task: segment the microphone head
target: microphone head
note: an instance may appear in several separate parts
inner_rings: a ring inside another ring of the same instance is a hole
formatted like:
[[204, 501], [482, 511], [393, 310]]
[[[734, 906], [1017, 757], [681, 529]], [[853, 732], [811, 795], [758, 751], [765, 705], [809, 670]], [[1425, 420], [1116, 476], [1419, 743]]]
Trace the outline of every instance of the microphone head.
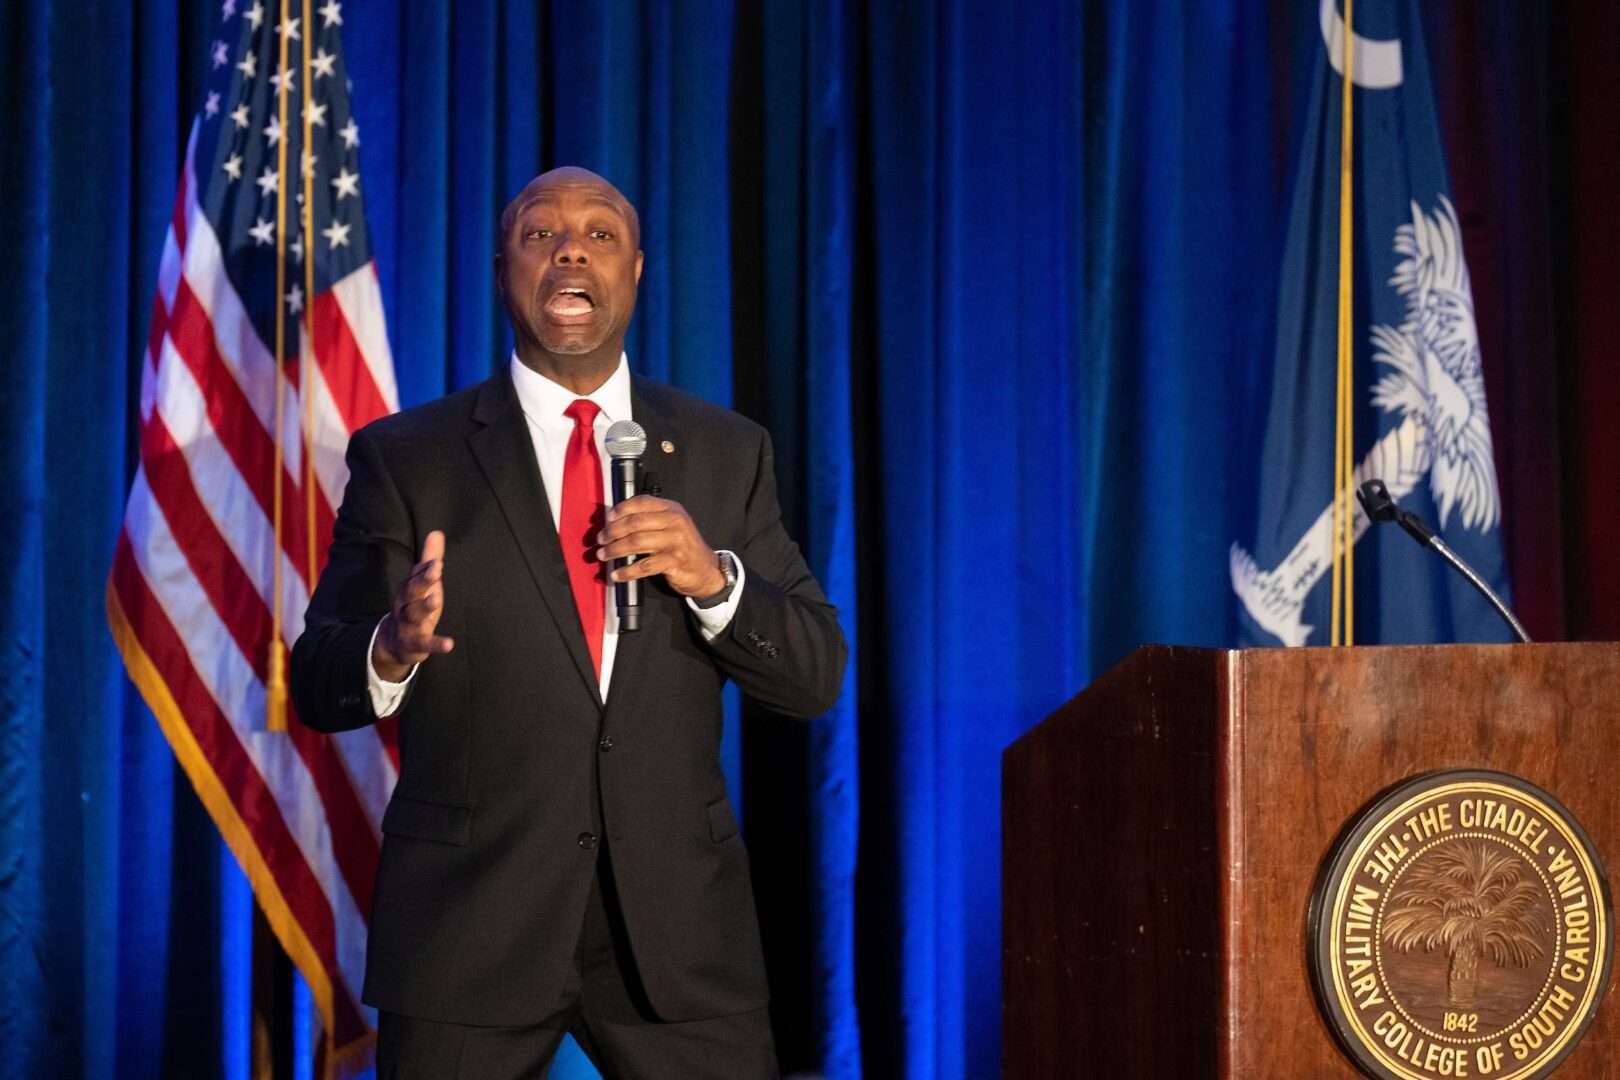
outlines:
[[1358, 499], [1370, 519], [1375, 522], [1389, 522], [1397, 519], [1398, 508], [1394, 499], [1389, 493], [1383, 481], [1375, 478], [1362, 483], [1357, 492]]
[[607, 451], [611, 458], [640, 458], [645, 451], [647, 443], [646, 433], [640, 425], [630, 420], [621, 420], [613, 423], [606, 432], [605, 443]]

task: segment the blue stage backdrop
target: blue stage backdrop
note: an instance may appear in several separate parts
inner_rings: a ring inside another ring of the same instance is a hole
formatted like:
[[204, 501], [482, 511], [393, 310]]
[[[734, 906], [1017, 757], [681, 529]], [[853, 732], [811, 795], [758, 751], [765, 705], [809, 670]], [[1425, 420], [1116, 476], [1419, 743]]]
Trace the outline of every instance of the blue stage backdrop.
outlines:
[[[492, 277], [497, 209], [539, 169], [574, 162], [608, 175], [641, 207], [647, 263], [630, 351], [633, 368], [737, 408], [771, 427], [790, 525], [842, 614], [854, 654], [842, 703], [821, 721], [799, 726], [741, 709], [727, 761], [752, 851], [784, 1067], [839, 1077], [986, 1078], [1000, 1068], [1000, 846], [1000, 750], [1140, 641], [1229, 644], [1238, 638], [1227, 547], [1250, 542], [1284, 229], [1310, 50], [1319, 48], [1316, 2], [900, 2], [829, 0], [444, 4], [349, 0], [341, 8], [371, 228], [404, 406], [487, 377], [508, 349]], [[0, 402], [0, 498], [10, 563], [0, 591], [0, 1074], [17, 1077], [247, 1076], [251, 898], [118, 663], [101, 600], [133, 462], [138, 371], [165, 225], [220, 6], [179, 0], [1, 4], [0, 297], [10, 361]]]

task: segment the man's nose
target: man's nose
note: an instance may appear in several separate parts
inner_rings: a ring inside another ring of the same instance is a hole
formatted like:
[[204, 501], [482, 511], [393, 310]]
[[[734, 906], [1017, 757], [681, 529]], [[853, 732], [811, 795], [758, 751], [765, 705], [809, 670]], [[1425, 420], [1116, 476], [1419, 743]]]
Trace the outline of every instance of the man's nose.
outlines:
[[575, 265], [582, 265], [588, 263], [588, 256], [579, 235], [570, 229], [562, 234], [553, 252], [553, 261], [558, 264]]

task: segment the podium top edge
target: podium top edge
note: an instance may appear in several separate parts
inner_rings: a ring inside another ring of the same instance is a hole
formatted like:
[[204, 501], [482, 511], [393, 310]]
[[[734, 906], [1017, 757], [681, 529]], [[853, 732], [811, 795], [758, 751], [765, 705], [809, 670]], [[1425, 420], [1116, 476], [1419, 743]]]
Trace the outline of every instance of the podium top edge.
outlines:
[[1541, 641], [1537, 642], [1479, 643], [1455, 642], [1447, 643], [1358, 644], [1347, 646], [1266, 646], [1232, 647], [1197, 646], [1173, 643], [1144, 643], [1135, 647], [1117, 662], [1121, 662], [1139, 653], [1162, 651], [1209, 655], [1224, 655], [1300, 653], [1316, 654], [1336, 652], [1409, 651], [1447, 650], [1451, 651], [1475, 649], [1486, 650], [1504, 649], [1513, 650], [1540, 649], [1620, 649], [1620, 641]]

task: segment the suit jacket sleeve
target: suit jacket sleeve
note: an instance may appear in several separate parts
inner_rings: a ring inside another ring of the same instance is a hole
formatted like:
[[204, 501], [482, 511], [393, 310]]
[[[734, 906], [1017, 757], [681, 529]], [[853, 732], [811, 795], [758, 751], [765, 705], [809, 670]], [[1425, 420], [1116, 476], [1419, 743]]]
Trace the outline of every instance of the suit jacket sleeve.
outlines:
[[811, 718], [829, 710], [838, 698], [847, 659], [847, 645], [837, 620], [837, 613], [813, 577], [800, 552], [783, 527], [776, 489], [773, 448], [769, 436], [762, 428], [745, 514], [744, 541], [737, 553], [748, 575], [736, 613], [725, 631], [710, 643], [719, 666], [750, 698], [787, 715]]
[[371, 435], [363, 429], [352, 436], [346, 457], [350, 476], [335, 524], [328, 562], [306, 612], [305, 627], [291, 654], [290, 687], [299, 718], [307, 725], [323, 732], [358, 728], [377, 720], [367, 688], [367, 656], [376, 624], [389, 611], [394, 591], [415, 563], [415, 537], [409, 513]]

